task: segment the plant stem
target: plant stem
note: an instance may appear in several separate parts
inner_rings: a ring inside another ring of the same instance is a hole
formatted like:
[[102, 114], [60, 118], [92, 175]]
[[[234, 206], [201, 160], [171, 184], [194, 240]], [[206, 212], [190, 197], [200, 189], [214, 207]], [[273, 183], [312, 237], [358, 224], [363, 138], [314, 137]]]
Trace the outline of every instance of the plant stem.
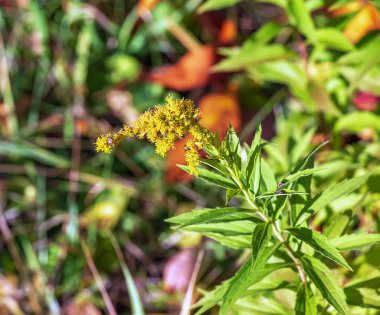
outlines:
[[167, 22], [168, 25], [167, 30], [172, 33], [172, 35], [176, 37], [178, 41], [180, 41], [182, 45], [188, 49], [189, 51], [193, 51], [198, 49], [202, 46], [201, 45], [197, 39], [192, 35], [184, 28], [174, 20], [170, 18]]
[[301, 280], [304, 284], [307, 282], [306, 275], [299, 260], [295, 255], [290, 245], [286, 239], [285, 239], [276, 225], [275, 222], [271, 221], [266, 215], [266, 214], [259, 210], [257, 206], [251, 196], [248, 190], [244, 186], [240, 179], [230, 167], [227, 167], [233, 179], [239, 187], [243, 193], [247, 201], [253, 209], [257, 210], [257, 214], [263, 219], [263, 221], [271, 224], [273, 233], [276, 238], [285, 246], [285, 250], [287, 254], [293, 262], [299, 274]]

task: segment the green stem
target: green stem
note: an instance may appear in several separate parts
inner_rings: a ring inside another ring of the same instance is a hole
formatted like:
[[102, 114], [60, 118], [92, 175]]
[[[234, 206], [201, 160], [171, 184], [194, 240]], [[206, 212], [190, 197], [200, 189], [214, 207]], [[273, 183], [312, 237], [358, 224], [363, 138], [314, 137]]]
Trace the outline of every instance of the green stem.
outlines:
[[244, 186], [240, 179], [232, 169], [228, 166], [228, 170], [230, 173], [232, 178], [236, 183], [239, 187], [243, 193], [247, 201], [254, 210], [257, 210], [257, 214], [262, 218], [264, 222], [267, 222], [271, 224], [273, 233], [276, 238], [285, 246], [285, 250], [287, 254], [293, 262], [299, 274], [301, 280], [304, 284], [307, 282], [306, 275], [299, 260], [295, 255], [292, 248], [288, 242], [283, 236], [281, 232], [278, 228], [275, 223], [268, 218], [264, 212], [260, 211], [251, 196], [248, 190]]

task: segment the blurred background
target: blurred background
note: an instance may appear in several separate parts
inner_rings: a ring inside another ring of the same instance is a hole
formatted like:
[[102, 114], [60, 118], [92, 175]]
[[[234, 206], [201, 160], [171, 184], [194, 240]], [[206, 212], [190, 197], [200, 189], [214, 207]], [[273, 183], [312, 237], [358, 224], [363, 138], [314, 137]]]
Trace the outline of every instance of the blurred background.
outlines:
[[[180, 314], [189, 314], [189, 299], [194, 301], [200, 296], [194, 286], [207, 289], [230, 277], [245, 256], [236, 243], [231, 250], [194, 232], [173, 231], [164, 219], [195, 208], [223, 206], [225, 202], [224, 192], [190, 176], [175, 165], [185, 163], [182, 139], [165, 159], [155, 155], [153, 146], [143, 141], [124, 141], [113, 155], [96, 154], [93, 143], [99, 134], [115, 131], [151, 107], [163, 103], [167, 94], [193, 99], [203, 112], [202, 125], [223, 136], [231, 122], [243, 141], [250, 141], [259, 122], [263, 120], [264, 138], [278, 143], [266, 150], [268, 162], [280, 178], [294, 163], [316, 145], [329, 140], [328, 148], [317, 157], [329, 167], [318, 174], [313, 189], [320, 191], [323, 185], [371, 171], [372, 175], [365, 190], [367, 197], [365, 203], [360, 195], [350, 194], [350, 206], [341, 202], [335, 205], [340, 212], [336, 216], [344, 229], [347, 215], [355, 217], [353, 229], [379, 233], [380, 185], [380, 37], [380, 14], [378, 1], [301, 1], [301, 6], [288, 5], [288, 0], [190, 0], [91, 1], [69, 0], [0, 0], [0, 314], [64, 314]], [[368, 262], [362, 273], [371, 272], [380, 264], [380, 248], [374, 247], [361, 258]], [[312, 220], [316, 229], [329, 229], [323, 225], [327, 217], [335, 214], [333, 206]]]

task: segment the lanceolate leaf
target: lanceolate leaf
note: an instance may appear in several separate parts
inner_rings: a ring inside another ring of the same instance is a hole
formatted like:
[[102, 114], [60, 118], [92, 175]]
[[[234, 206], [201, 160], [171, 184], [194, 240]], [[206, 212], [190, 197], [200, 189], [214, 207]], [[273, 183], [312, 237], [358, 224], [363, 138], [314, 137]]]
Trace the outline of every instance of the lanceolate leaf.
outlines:
[[227, 173], [226, 169], [215, 160], [211, 159], [204, 159], [202, 158], [200, 159], [201, 163], [202, 163], [213, 168], [223, 174], [227, 174]]
[[204, 234], [207, 233], [216, 233], [227, 237], [232, 236], [237, 236], [242, 235], [251, 236], [252, 231], [255, 227], [255, 224], [247, 220], [243, 221], [238, 220], [234, 221], [216, 222], [208, 223], [210, 222], [197, 224], [189, 225], [185, 227], [181, 227], [181, 229], [188, 231], [196, 232]]
[[240, 141], [232, 125], [230, 125], [228, 131], [228, 148], [227, 148], [230, 154], [229, 154], [232, 159], [236, 164], [239, 170], [241, 167], [241, 154]]
[[258, 223], [263, 222], [254, 213], [251, 209], [238, 208], [232, 207], [228, 207], [224, 208], [217, 208], [211, 209], [207, 208], [198, 210], [195, 210], [167, 219], [166, 222], [178, 224], [177, 228], [181, 228], [195, 224], [217, 222], [226, 222], [235, 220], [249, 219], [253, 221]]
[[309, 284], [300, 283], [299, 290], [298, 289], [296, 300], [295, 311], [296, 315], [317, 315], [317, 309], [315, 297], [309, 285]]
[[380, 310], [380, 295], [377, 290], [373, 289], [361, 288], [345, 288], [344, 291], [347, 297], [347, 303], [350, 305], [354, 305], [356, 306], [372, 308]]
[[225, 205], [227, 206], [231, 199], [237, 195], [241, 192], [241, 190], [233, 189], [227, 189], [226, 192], [226, 200]]
[[361, 234], [356, 234], [346, 235], [330, 240], [330, 243], [338, 249], [338, 250], [343, 251], [348, 251], [353, 250], [360, 249], [373, 244], [380, 243], [380, 234], [375, 234], [359, 233]]
[[308, 38], [308, 40], [314, 43], [316, 42], [316, 33], [314, 24], [309, 12], [306, 7], [304, 0], [290, 0], [288, 3], [288, 10], [291, 14], [294, 19], [298, 29]]
[[[239, 277], [243, 276], [240, 273], [247, 275], [251, 265], [253, 261], [248, 260], [234, 276], [234, 277], [226, 281], [220, 286], [205, 295], [205, 297], [200, 300], [193, 306], [194, 308], [201, 307], [196, 313], [195, 315], [203, 314], [209, 309], [214, 306], [221, 301], [223, 297], [226, 293], [229, 286], [239, 275]], [[284, 268], [290, 268], [293, 264], [285, 263], [274, 263], [272, 264], [268, 264], [252, 277], [252, 283], [248, 286], [251, 286], [259, 282], [271, 273], [279, 269]]]
[[324, 146], [328, 143], [327, 141], [321, 144], [310, 153], [302, 160], [300, 161], [292, 171], [289, 176], [303, 170], [307, 168], [307, 167], [310, 163], [311, 159], [313, 159], [314, 155]]
[[312, 174], [320, 170], [319, 168], [309, 168], [295, 173], [287, 176], [284, 180], [284, 184], [287, 184], [288, 182], [292, 182], [302, 177], [311, 175]]
[[272, 191], [276, 189], [277, 185], [274, 173], [270, 166], [269, 165], [265, 160], [266, 159], [262, 159], [261, 162], [261, 178], [262, 182], [260, 186], [260, 192], [262, 193], [268, 191]]
[[[251, 247], [251, 242], [250, 235], [241, 235], [227, 236], [222, 234], [209, 232], [211, 233], [202, 233], [204, 236], [213, 239], [223, 245], [236, 249], [250, 249]], [[185, 230], [187, 229], [186, 227]]]
[[333, 274], [330, 269], [319, 260], [313, 257], [304, 254], [301, 258], [301, 262], [304, 269], [306, 273], [310, 278], [315, 285], [319, 290], [324, 298], [342, 315], [349, 315], [348, 306], [347, 308], [346, 298], [343, 291], [339, 286], [336, 281]]
[[297, 218], [296, 223], [301, 224], [311, 215], [311, 213], [319, 210], [326, 206], [331, 202], [339, 197], [350, 193], [362, 186], [368, 179], [369, 174], [357, 177], [347, 180], [345, 180], [329, 188], [326, 188], [323, 193], [313, 200], [311, 204], [304, 207], [301, 211]]
[[[204, 180], [226, 189], [238, 189], [238, 186], [231, 180], [223, 176], [216, 173], [202, 168], [198, 168], [199, 173], [198, 177]], [[189, 168], [187, 166], [179, 165], [178, 165], [180, 168], [187, 172], [189, 172]]]
[[255, 260], [249, 260], [238, 272], [234, 277], [230, 283], [225, 295], [224, 295], [222, 304], [220, 312], [220, 315], [225, 315], [233, 305], [246, 289], [258, 281], [258, 278], [265, 265], [267, 261], [273, 254], [278, 248], [278, 244], [270, 247], [266, 247], [261, 253]]
[[253, 185], [253, 191], [256, 196], [259, 190], [261, 174], [261, 158], [260, 153], [255, 156], [254, 176]]
[[261, 256], [262, 252], [266, 247], [270, 240], [272, 233], [271, 224], [267, 222], [268, 223], [261, 223], [256, 225], [252, 234], [252, 259], [254, 263], [256, 259]]
[[312, 247], [321, 254], [337, 263], [338, 264], [352, 270], [351, 268], [343, 257], [339, 252], [330, 242], [325, 236], [318, 232], [304, 227], [300, 227], [296, 228], [289, 228], [288, 231], [294, 236], [298, 239], [304, 242]]
[[339, 197], [352, 192], [360, 187], [365, 183], [369, 176], [370, 175], [365, 175], [357, 177], [347, 180], [343, 181], [337, 184], [330, 188], [327, 188], [324, 192], [310, 207], [316, 211], [317, 211], [329, 204], [332, 201]]
[[237, 3], [241, 1], [242, 0], [208, 0], [198, 8], [199, 13], [203, 13], [209, 11], [223, 9], [229, 7], [231, 7]]
[[246, 177], [248, 181], [250, 181], [249, 180], [254, 168], [255, 156], [256, 156], [258, 152], [258, 148], [260, 143], [262, 130], [261, 124], [260, 124], [257, 129], [255, 135], [255, 137], [251, 145], [250, 149], [248, 153], [247, 163], [246, 172]]
[[298, 162], [301, 157], [306, 153], [309, 146], [310, 146], [311, 140], [315, 132], [315, 128], [311, 128], [311, 129], [307, 131], [305, 135], [304, 135], [298, 140], [293, 148], [292, 148], [290, 156], [292, 163]]

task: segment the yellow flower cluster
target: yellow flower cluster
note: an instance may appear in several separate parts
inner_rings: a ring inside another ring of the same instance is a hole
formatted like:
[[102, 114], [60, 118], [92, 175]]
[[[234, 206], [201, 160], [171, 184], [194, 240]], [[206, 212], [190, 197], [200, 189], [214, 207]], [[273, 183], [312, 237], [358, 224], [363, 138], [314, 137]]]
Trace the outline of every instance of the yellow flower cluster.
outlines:
[[185, 157], [191, 174], [197, 174], [197, 168], [199, 165], [199, 159], [198, 150], [203, 148], [205, 142], [210, 140], [212, 136], [210, 132], [199, 124], [201, 114], [199, 109], [195, 107], [193, 101], [184, 99], [177, 100], [167, 96], [165, 106], [157, 106], [145, 112], [129, 125], [125, 125], [121, 130], [114, 134], [105, 134], [100, 136], [96, 141], [96, 150], [111, 154], [113, 147], [118, 144], [125, 138], [135, 137], [141, 139], [146, 138], [156, 146], [156, 152], [163, 157], [170, 149], [174, 148], [175, 141], [182, 138], [189, 133], [192, 137], [185, 145], [186, 152]]

